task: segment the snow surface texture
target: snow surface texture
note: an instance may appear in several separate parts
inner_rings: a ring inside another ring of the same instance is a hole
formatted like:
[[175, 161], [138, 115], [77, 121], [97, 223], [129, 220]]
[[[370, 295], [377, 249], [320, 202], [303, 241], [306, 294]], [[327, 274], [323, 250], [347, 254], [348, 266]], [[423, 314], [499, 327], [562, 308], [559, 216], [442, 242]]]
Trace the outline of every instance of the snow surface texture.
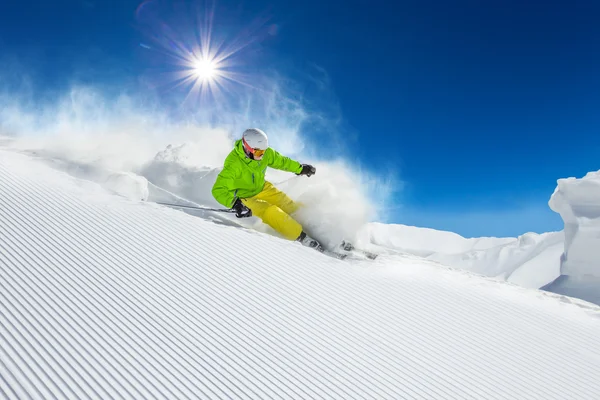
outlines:
[[444, 399], [600, 399], [600, 308], [569, 298], [521, 287], [446, 268], [416, 256], [384, 255], [374, 262], [342, 262], [288, 241], [253, 231], [226, 226], [153, 204], [129, 200], [92, 183], [75, 178], [25, 156], [0, 150], [0, 397], [10, 399], [41, 398], [193, 399], [197, 398], [282, 399], [292, 398], [363, 399], [435, 398]]
[[550, 207], [562, 216], [565, 226], [565, 233], [564, 252], [561, 259], [560, 276], [556, 281], [545, 287], [547, 290], [581, 298], [600, 305], [600, 171], [589, 173], [581, 179], [571, 178], [559, 180], [557, 187], [549, 202]]

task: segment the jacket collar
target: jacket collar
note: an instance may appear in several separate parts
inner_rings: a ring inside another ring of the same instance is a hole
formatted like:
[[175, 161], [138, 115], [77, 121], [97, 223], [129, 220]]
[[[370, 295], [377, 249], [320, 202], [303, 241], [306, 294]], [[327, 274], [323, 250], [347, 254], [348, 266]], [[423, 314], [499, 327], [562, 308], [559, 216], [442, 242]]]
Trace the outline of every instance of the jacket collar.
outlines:
[[246, 154], [243, 148], [243, 144], [241, 139], [240, 139], [235, 142], [235, 144], [234, 149], [236, 153], [240, 158], [245, 159], [249, 159]]
[[241, 139], [240, 139], [235, 142], [235, 147], [234, 149], [237, 155], [247, 164], [249, 164], [253, 162], [256, 162], [260, 164], [260, 161], [254, 160], [248, 157], [245, 152], [244, 149], [243, 144]]

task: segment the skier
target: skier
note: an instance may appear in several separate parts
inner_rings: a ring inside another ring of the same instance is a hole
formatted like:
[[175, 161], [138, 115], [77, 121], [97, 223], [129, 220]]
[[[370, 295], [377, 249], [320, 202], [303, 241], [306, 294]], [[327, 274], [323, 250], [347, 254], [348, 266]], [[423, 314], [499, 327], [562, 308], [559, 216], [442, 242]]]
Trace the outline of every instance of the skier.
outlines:
[[237, 140], [233, 149], [224, 161], [224, 166], [212, 188], [212, 194], [217, 201], [225, 206], [235, 210], [236, 217], [241, 218], [256, 216], [287, 239], [298, 241], [304, 245], [323, 252], [323, 248], [318, 241], [310, 237], [303, 231], [303, 227], [291, 216], [300, 206], [264, 178], [267, 167], [278, 169], [309, 177], [316, 173], [316, 169], [312, 165], [302, 164], [282, 155], [273, 149], [269, 147], [267, 134], [259, 129], [251, 128], [244, 131], [241, 139]]

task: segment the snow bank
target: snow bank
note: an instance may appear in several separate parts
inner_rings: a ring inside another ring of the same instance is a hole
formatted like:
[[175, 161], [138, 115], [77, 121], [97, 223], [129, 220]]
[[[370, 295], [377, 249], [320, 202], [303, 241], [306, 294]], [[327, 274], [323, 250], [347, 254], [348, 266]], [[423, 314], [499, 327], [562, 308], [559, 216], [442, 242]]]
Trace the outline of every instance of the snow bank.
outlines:
[[561, 274], [566, 275], [587, 275], [600, 278], [600, 171], [588, 173], [583, 179], [570, 178], [558, 180], [558, 185], [549, 202], [550, 208], [560, 214], [565, 224], [565, 247], [563, 261], [561, 265]]
[[470, 271], [479, 274], [515, 283], [525, 287], [538, 288], [551, 282], [559, 276], [560, 254], [564, 236], [562, 232], [554, 232], [542, 234], [527, 233], [516, 238], [465, 238], [455, 233], [402, 225], [389, 225], [377, 223], [371, 223], [362, 230], [359, 236], [361, 243], [375, 245], [382, 251], [397, 251], [422, 257], [445, 265]]
[[415, 227], [398, 224], [390, 224], [372, 223], [367, 228], [363, 234], [368, 236], [368, 241], [384, 247], [399, 249], [409, 253], [425, 257], [438, 253], [454, 254], [463, 253], [474, 250], [483, 250], [487, 249], [508, 243], [513, 242], [515, 238], [465, 238], [456, 233], [426, 228]]
[[571, 178], [557, 180], [558, 184], [549, 202], [549, 206], [556, 212], [560, 214], [565, 224], [565, 238], [560, 271], [562, 276], [546, 288], [551, 291], [581, 298], [600, 304], [600, 171], [589, 173], [581, 179]]

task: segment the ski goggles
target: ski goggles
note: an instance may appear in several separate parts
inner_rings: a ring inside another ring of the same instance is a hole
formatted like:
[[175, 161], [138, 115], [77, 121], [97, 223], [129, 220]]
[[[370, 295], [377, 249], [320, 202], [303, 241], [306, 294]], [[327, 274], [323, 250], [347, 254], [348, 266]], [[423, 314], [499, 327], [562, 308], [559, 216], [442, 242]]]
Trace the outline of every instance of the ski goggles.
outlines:
[[257, 149], [253, 149], [253, 153], [255, 157], [259, 158], [263, 156], [266, 150]]
[[264, 154], [266, 150], [267, 149], [258, 149], [252, 148], [244, 139], [243, 142], [244, 147], [248, 153], [251, 153], [254, 157], [256, 159], [261, 159]]

